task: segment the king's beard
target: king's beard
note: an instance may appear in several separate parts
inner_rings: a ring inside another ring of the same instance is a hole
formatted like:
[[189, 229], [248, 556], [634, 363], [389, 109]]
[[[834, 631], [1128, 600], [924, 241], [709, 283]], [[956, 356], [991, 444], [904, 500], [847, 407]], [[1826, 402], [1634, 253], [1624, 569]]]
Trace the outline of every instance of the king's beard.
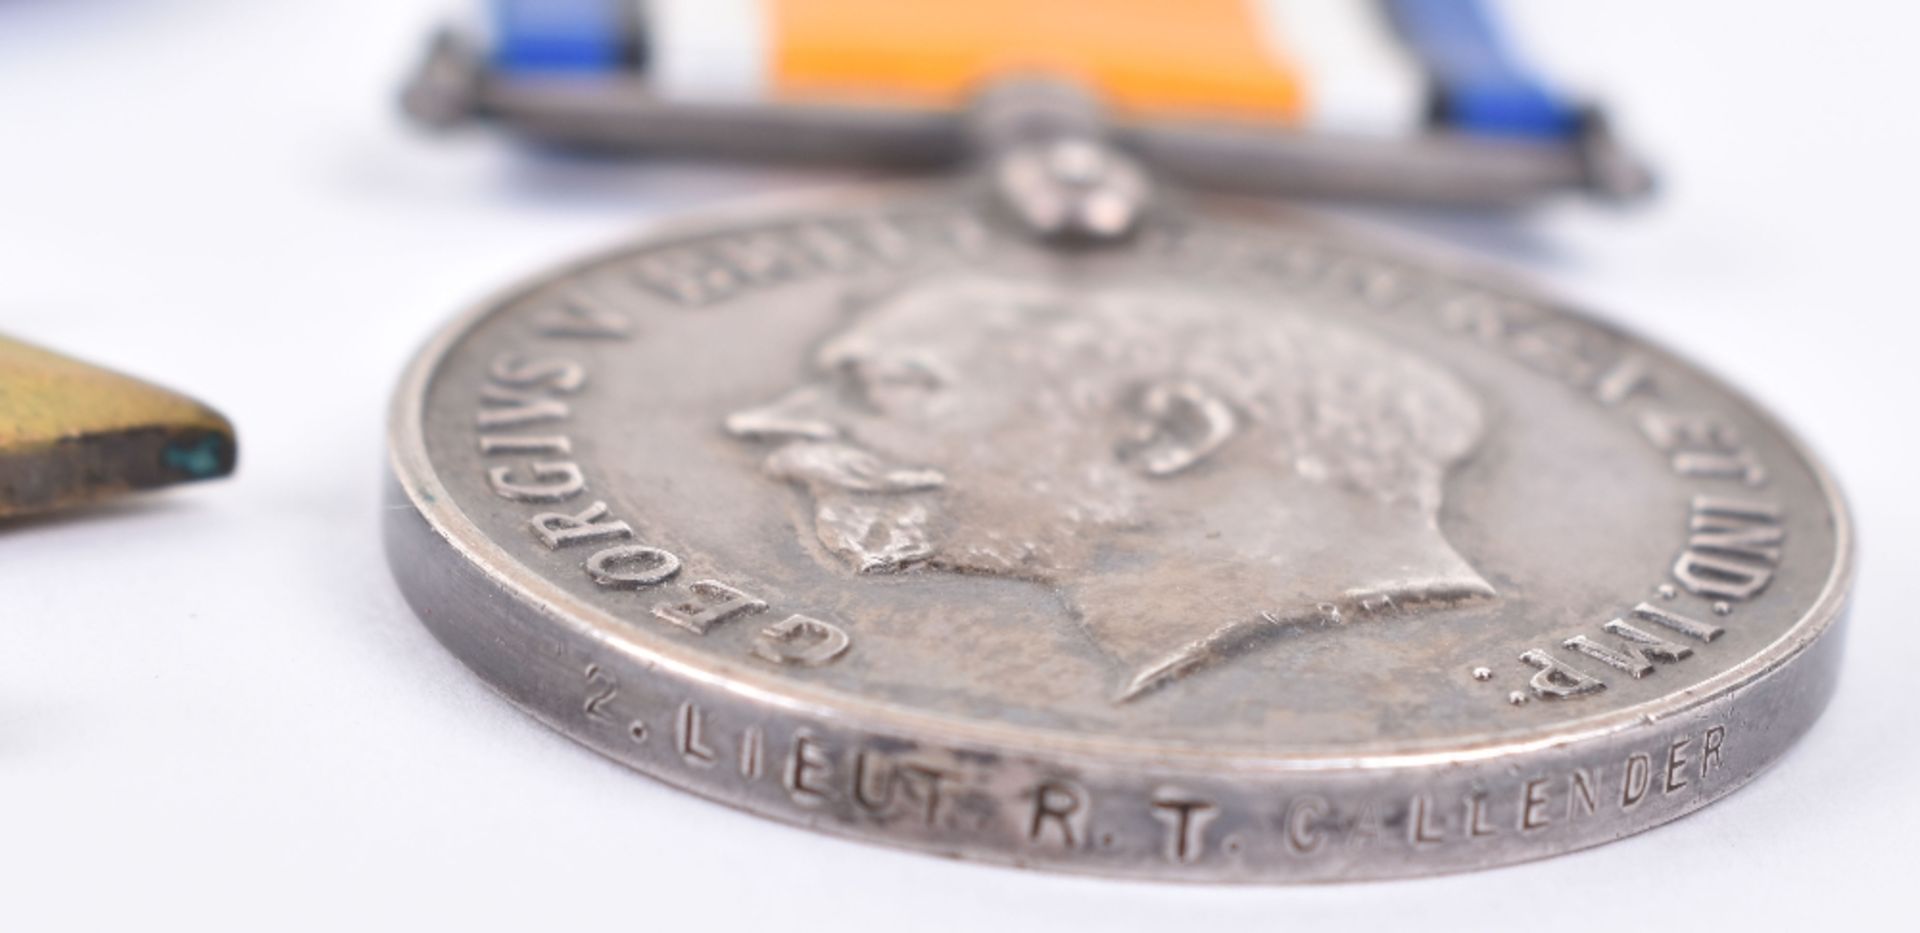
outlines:
[[850, 569], [861, 574], [891, 574], [917, 567], [1055, 583], [1068, 569], [1084, 563], [1098, 536], [1087, 534], [1091, 526], [1118, 528], [1121, 505], [1131, 499], [1103, 486], [1096, 501], [1078, 508], [1061, 508], [1057, 501], [1037, 507], [1030, 500], [964, 495], [941, 469], [904, 464], [844, 438], [790, 441], [770, 455], [763, 465], [768, 475], [804, 489], [812, 504], [812, 531], [821, 548]]
[[937, 470], [895, 464], [866, 449], [840, 440], [791, 442], [777, 450], [765, 462], [767, 474], [805, 488], [814, 505], [814, 534], [822, 547], [856, 571], [865, 574], [894, 573], [929, 561], [935, 554], [932, 525], [947, 478]]

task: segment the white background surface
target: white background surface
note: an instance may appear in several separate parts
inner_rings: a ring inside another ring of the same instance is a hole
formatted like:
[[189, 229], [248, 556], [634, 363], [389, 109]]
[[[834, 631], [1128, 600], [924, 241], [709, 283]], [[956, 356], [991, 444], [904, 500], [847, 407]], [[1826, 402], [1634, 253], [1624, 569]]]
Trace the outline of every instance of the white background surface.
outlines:
[[1671, 189], [1654, 209], [1621, 215], [1571, 203], [1516, 223], [1416, 220], [1418, 226], [1509, 262], [1720, 370], [1795, 424], [1838, 471], [1853, 497], [1864, 554], [1843, 686], [1824, 721], [1782, 764], [1740, 794], [1678, 823], [1616, 845], [1516, 868], [1434, 880], [1303, 889], [1213, 889], [1061, 878], [950, 862], [819, 837], [702, 802], [606, 763], [506, 706], [430, 639], [390, 585], [376, 538], [385, 397], [405, 358], [449, 314], [492, 289], [668, 209], [808, 181], [812, 177], [543, 161], [486, 138], [424, 141], [399, 126], [389, 100], [433, 10], [396, 0], [0, 0], [0, 328], [186, 388], [226, 409], [243, 432], [240, 478], [83, 516], [0, 528], [0, 929], [492, 928], [1049, 930], [1080, 925], [1103, 929], [1778, 929], [1791, 922], [1899, 924], [1920, 853], [1915, 714], [1917, 555], [1915, 284], [1920, 123], [1908, 98], [1920, 83], [1913, 7], [1887, 2], [1513, 3], [1537, 57], [1605, 94], [1665, 170]]

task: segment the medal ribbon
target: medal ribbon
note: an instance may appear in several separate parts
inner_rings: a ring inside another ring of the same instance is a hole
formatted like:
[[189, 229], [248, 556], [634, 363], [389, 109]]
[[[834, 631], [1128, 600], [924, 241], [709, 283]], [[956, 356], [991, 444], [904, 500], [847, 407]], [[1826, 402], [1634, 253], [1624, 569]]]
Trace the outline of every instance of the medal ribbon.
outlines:
[[919, 0], [492, 0], [489, 51], [496, 70], [518, 76], [638, 77], [663, 101], [691, 103], [868, 103], [958, 107], [996, 78], [1036, 73], [1068, 77], [1090, 88], [1121, 115], [1163, 119], [1221, 119], [1272, 124], [1315, 132], [1391, 137], [1438, 129], [1479, 136], [1566, 138], [1578, 129], [1578, 110], [1527, 69], [1504, 39], [1486, 0]]

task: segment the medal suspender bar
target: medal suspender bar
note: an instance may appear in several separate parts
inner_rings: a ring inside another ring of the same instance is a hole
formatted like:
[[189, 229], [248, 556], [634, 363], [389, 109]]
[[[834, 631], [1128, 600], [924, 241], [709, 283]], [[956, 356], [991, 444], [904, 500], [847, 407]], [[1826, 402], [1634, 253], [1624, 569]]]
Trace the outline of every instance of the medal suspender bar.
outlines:
[[406, 109], [423, 124], [446, 127], [478, 118], [544, 143], [589, 151], [820, 162], [920, 170], [943, 169], [978, 154], [977, 113], [996, 87], [1039, 80], [1070, 85], [1098, 103], [1100, 136], [1168, 180], [1225, 191], [1509, 208], [1568, 191], [1630, 201], [1650, 191], [1650, 175], [1617, 142], [1602, 111], [1557, 94], [1522, 65], [1480, 0], [1215, 0], [1025, 3], [1008, 0], [944, 0], [909, 5], [872, 0], [498, 0], [471, 23], [440, 32], [404, 95]]

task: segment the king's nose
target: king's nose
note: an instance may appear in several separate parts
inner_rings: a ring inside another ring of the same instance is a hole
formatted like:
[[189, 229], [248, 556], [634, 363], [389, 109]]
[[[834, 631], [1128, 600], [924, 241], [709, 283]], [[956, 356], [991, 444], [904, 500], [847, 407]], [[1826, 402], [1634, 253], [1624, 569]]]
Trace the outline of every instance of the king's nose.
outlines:
[[841, 435], [840, 429], [825, 416], [830, 407], [826, 392], [819, 386], [810, 385], [800, 387], [765, 405], [733, 413], [725, 419], [725, 429], [736, 437], [760, 440], [833, 440]]

